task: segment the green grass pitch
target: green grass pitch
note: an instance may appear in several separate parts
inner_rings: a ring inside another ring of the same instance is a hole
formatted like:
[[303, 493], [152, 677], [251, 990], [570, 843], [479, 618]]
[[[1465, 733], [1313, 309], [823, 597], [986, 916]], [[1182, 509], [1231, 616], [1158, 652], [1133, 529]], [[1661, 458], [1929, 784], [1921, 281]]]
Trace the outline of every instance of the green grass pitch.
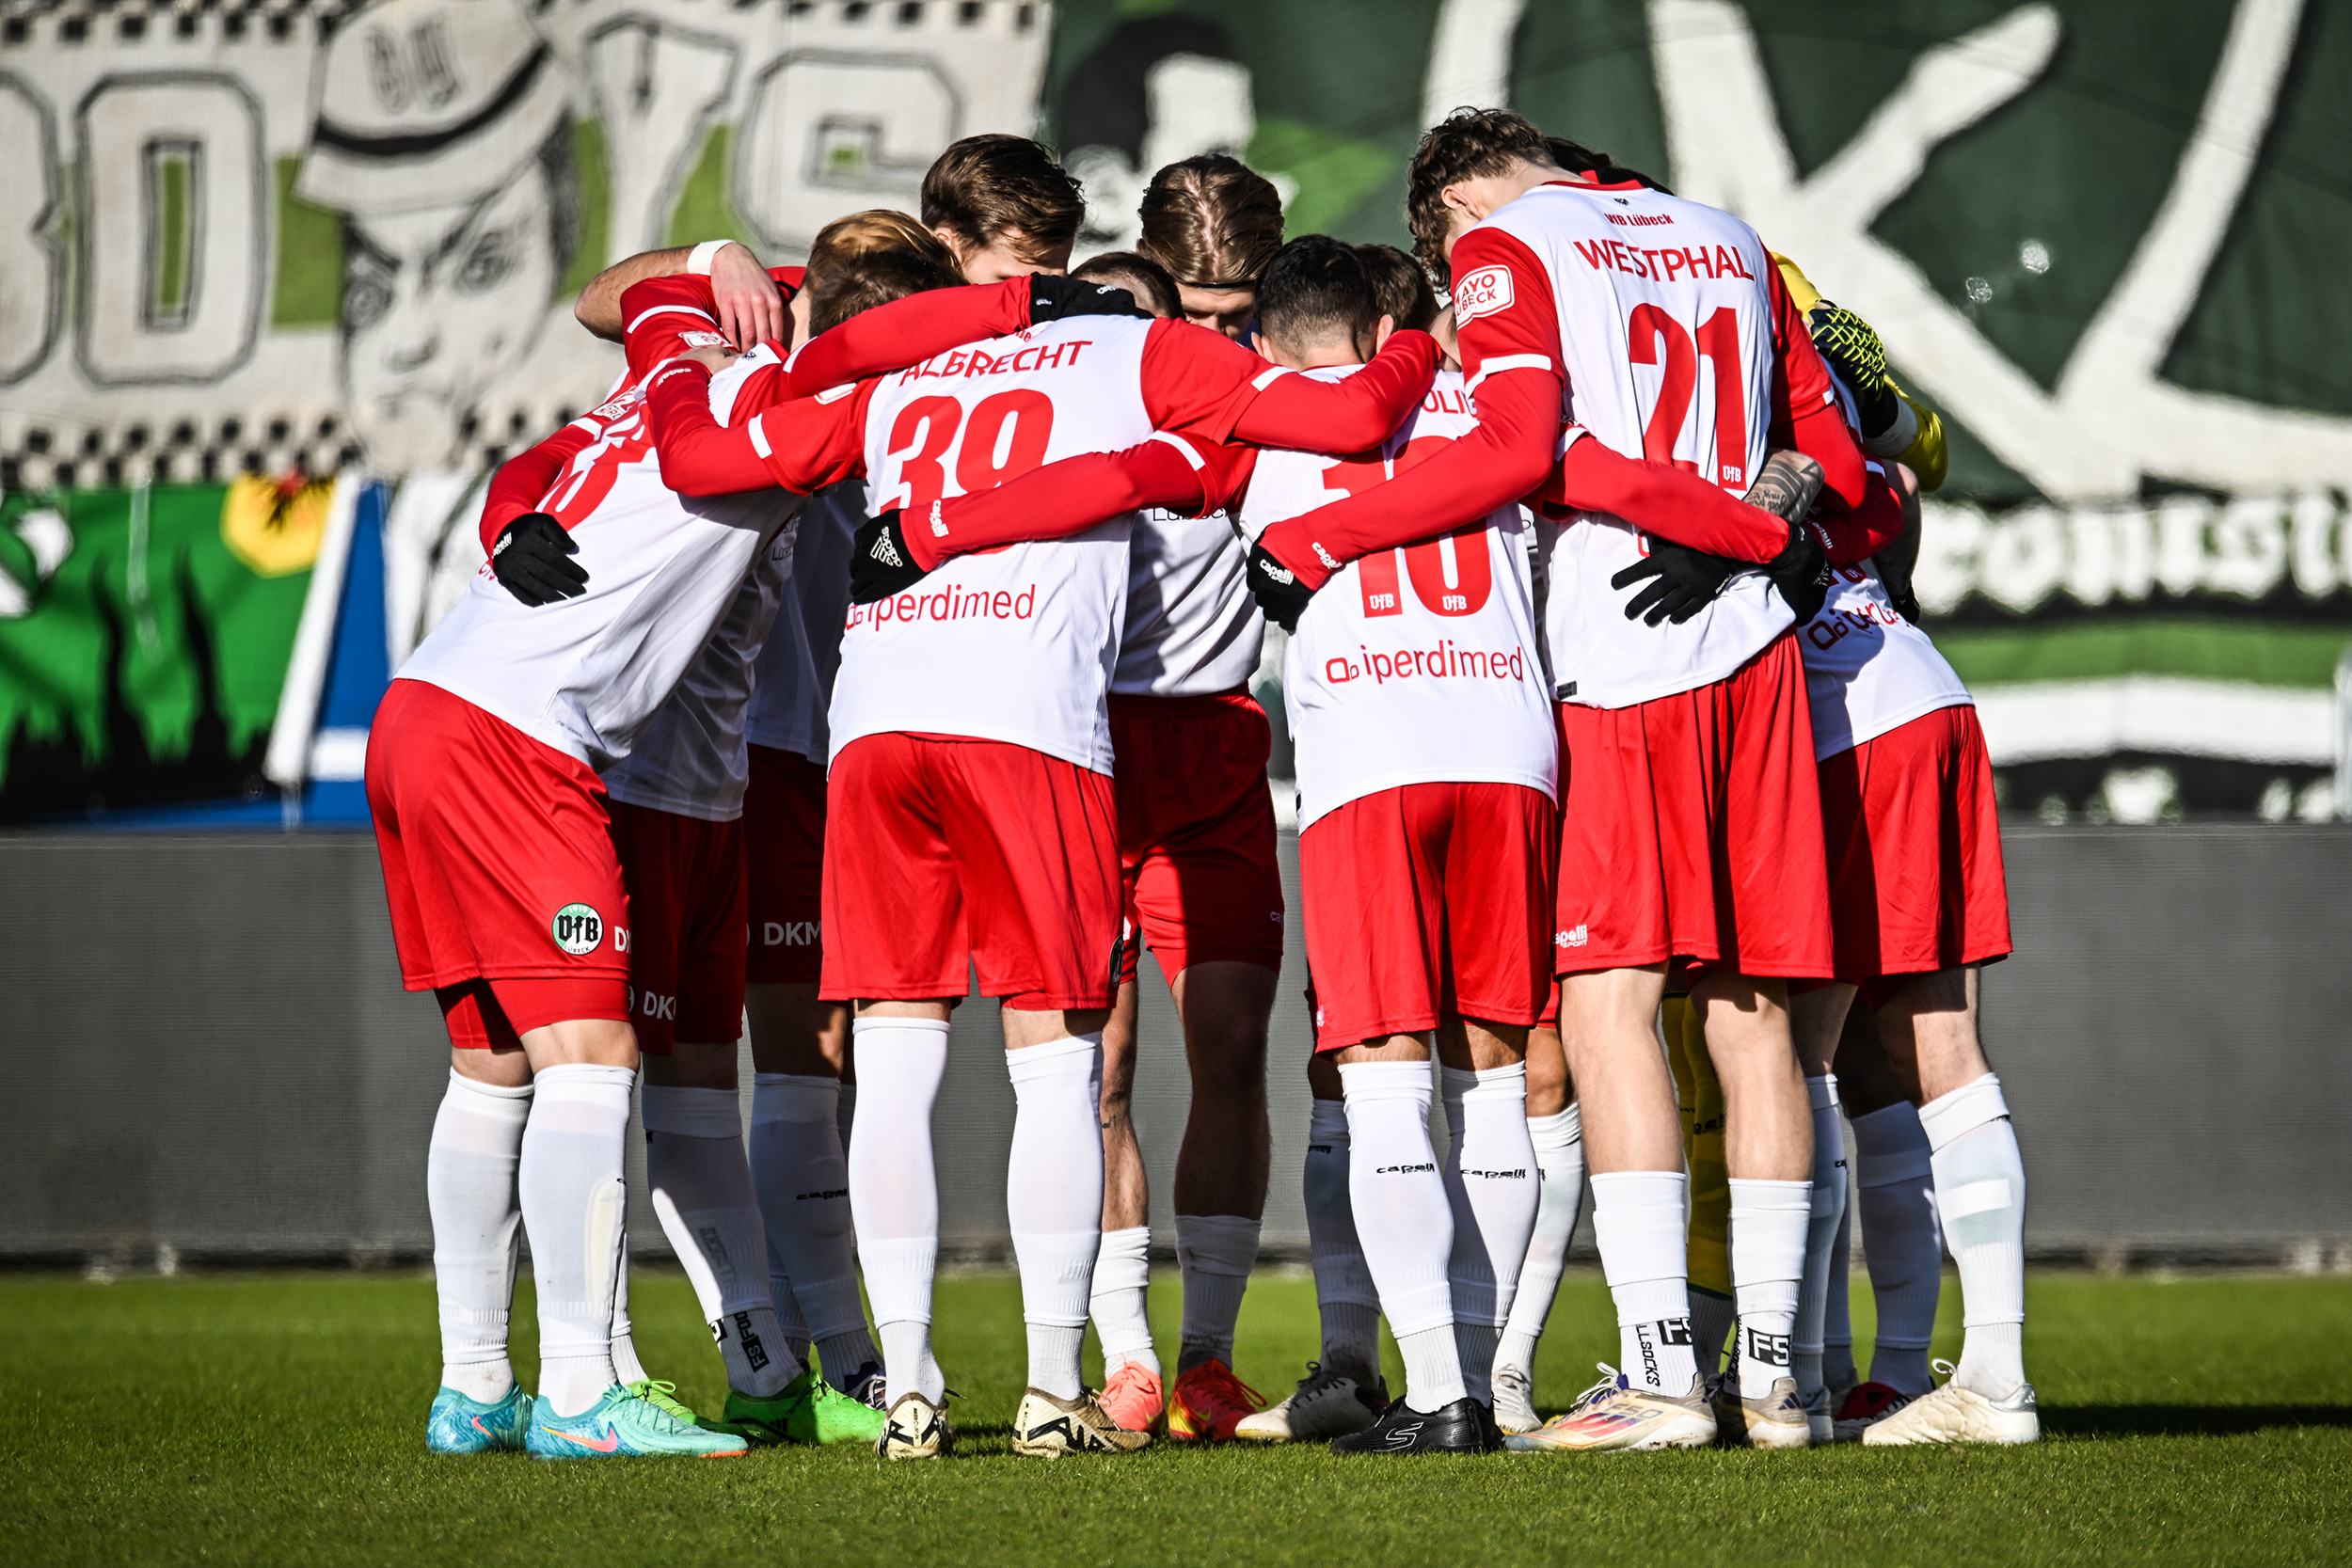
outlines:
[[[425, 1454], [421, 1433], [437, 1367], [431, 1284], [413, 1275], [219, 1275], [96, 1283], [53, 1277], [0, 1278], [0, 1560], [12, 1564], [105, 1562], [812, 1564], [1268, 1564], [1765, 1563], [2344, 1562], [2352, 1550], [2352, 1280], [2239, 1276], [2155, 1279], [2041, 1274], [2029, 1285], [2028, 1366], [2040, 1387], [2046, 1440], [2031, 1449], [1340, 1460], [1319, 1449], [1158, 1447], [1133, 1459], [1045, 1463], [1011, 1457], [1005, 1430], [1023, 1375], [1017, 1284], [999, 1276], [943, 1280], [936, 1334], [964, 1445], [950, 1462], [882, 1468], [866, 1450], [766, 1450], [731, 1462], [531, 1463], [518, 1455], [448, 1460]], [[642, 1272], [633, 1293], [644, 1360], [704, 1409], [722, 1397], [721, 1370], [681, 1277]], [[1238, 1370], [1271, 1396], [1285, 1390], [1315, 1348], [1312, 1288], [1304, 1278], [1264, 1275], [1253, 1283], [1242, 1322]], [[1564, 1405], [1614, 1347], [1607, 1293], [1595, 1275], [1570, 1275], [1538, 1368], [1538, 1404]], [[1175, 1279], [1153, 1289], [1162, 1346], [1174, 1348]], [[1956, 1291], [1947, 1279], [1938, 1354], [1957, 1350]], [[533, 1366], [528, 1282], [517, 1312], [519, 1366]], [[1857, 1279], [1856, 1325], [1867, 1344], [1869, 1292]]]

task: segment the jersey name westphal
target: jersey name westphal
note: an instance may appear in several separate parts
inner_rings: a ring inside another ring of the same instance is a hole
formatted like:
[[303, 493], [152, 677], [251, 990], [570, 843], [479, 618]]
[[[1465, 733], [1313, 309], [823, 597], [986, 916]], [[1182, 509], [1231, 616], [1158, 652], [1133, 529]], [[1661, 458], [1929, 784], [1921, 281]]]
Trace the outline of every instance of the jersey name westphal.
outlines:
[[[1113, 770], [1106, 695], [1123, 625], [1131, 516], [1121, 515], [1064, 540], [1027, 543], [953, 558], [906, 594], [850, 610], [829, 719], [834, 755], [862, 736], [890, 732], [935, 733], [1015, 743], [1105, 774]], [[1064, 456], [1124, 450], [1152, 435], [1142, 389], [1142, 358], [1149, 321], [1089, 316], [955, 351], [887, 377], [872, 390], [865, 420], [868, 514], [899, 508], [910, 531], [925, 528], [934, 499], [986, 490]]]
[[[1505, 206], [1479, 227], [1499, 229], [1520, 242], [1549, 277], [1563, 347], [1570, 424], [1622, 454], [1675, 464], [1737, 494], [1745, 491], [1765, 458], [1776, 356], [1765, 248], [1750, 228], [1726, 213], [1648, 190], [1546, 185]], [[1736, 576], [1720, 597], [1686, 624], [1650, 627], [1622, 615], [1629, 592], [1613, 587], [1611, 578], [1646, 553], [1639, 531], [1611, 515], [1583, 513], [1569, 523], [1538, 525], [1549, 581], [1546, 630], [1561, 698], [1601, 708], [1629, 705], [1727, 677], [1791, 624], [1792, 615], [1760, 573]], [[1456, 282], [1469, 317], [1538, 308], [1543, 290], [1519, 288], [1507, 266], [1474, 270]], [[1488, 359], [1482, 373], [1501, 373], [1508, 359]]]
[[[590, 580], [583, 595], [535, 608], [523, 606], [484, 566], [456, 604], [396, 673], [435, 684], [600, 771], [621, 761], [727, 612], [755, 555], [791, 521], [803, 498], [776, 490], [699, 499], [679, 497], [663, 484], [641, 392], [633, 386], [577, 421], [591, 436], [539, 503], [568, 530]], [[712, 380], [713, 408], [724, 411], [737, 379], [752, 372], [744, 361]]]
[[[1295, 746], [1300, 829], [1351, 800], [1409, 784], [1495, 781], [1555, 793], [1559, 748], [1534, 625], [1524, 522], [1517, 505], [1441, 537], [1358, 559], [1331, 576], [1302, 613], [1287, 647], [1283, 699]], [[1264, 528], [1394, 477], [1473, 427], [1459, 374], [1440, 372], [1422, 404], [1375, 457], [1342, 459], [1294, 451], [1261, 452], [1243, 506], [1244, 530], [1253, 538]], [[1335, 380], [1355, 366], [1306, 372]]]

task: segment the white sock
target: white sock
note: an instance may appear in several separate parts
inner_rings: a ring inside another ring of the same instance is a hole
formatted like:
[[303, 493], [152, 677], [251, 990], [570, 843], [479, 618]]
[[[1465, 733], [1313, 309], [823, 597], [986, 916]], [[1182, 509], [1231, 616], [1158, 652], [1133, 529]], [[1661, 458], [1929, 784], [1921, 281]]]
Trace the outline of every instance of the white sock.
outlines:
[[1837, 1216], [1833, 1234], [1833, 1247], [1828, 1270], [1825, 1301], [1822, 1373], [1825, 1385], [1832, 1392], [1851, 1387], [1861, 1380], [1854, 1363], [1851, 1308], [1851, 1241], [1854, 1184], [1850, 1172], [1847, 1210]]
[[1928, 1358], [1939, 1301], [1943, 1245], [1937, 1212], [1931, 1148], [1916, 1109], [1904, 1101], [1853, 1119], [1857, 1159], [1854, 1197], [1876, 1308], [1876, 1324], [1869, 1379], [1911, 1396], [1924, 1395], [1933, 1386]]
[[842, 1086], [833, 1077], [760, 1072], [755, 1078], [749, 1164], [769, 1245], [786, 1276], [809, 1336], [817, 1342], [828, 1379], [839, 1388], [866, 1364], [879, 1359], [864, 1313], [851, 1242], [846, 1160], [839, 1140], [837, 1110]]
[[1531, 1143], [1541, 1179], [1534, 1224], [1494, 1365], [1530, 1371], [1562, 1275], [1583, 1196], [1584, 1167], [1580, 1108], [1573, 1103], [1558, 1114], [1526, 1120]]
[[1634, 1389], [1686, 1397], [1697, 1374], [1687, 1279], [1687, 1176], [1681, 1172], [1594, 1173], [1588, 1182], [1593, 1194], [1595, 1236], [1616, 1310], [1621, 1340], [1619, 1369]]
[[516, 1192], [516, 1170], [532, 1096], [532, 1086], [498, 1087], [465, 1079], [453, 1070], [431, 1133], [426, 1171], [443, 1364], [440, 1384], [485, 1403], [504, 1399], [515, 1384], [507, 1348], [520, 1212]]
[[567, 1063], [539, 1070], [520, 1152], [517, 1181], [524, 1225], [531, 1242], [537, 1291], [542, 1364], [539, 1395], [560, 1418], [577, 1416], [591, 1408], [616, 1381], [611, 1344], [616, 1271], [620, 1268], [626, 1201], [624, 1150], [635, 1072], [623, 1068]]
[[1321, 1324], [1322, 1364], [1369, 1386], [1379, 1373], [1377, 1333], [1379, 1305], [1355, 1224], [1350, 1191], [1350, 1141], [1345, 1104], [1341, 1101], [1312, 1100], [1309, 1144], [1303, 1170], [1302, 1185]]
[[762, 1224], [744, 1152], [739, 1098], [736, 1090], [647, 1084], [642, 1092], [642, 1113], [646, 1137], [646, 1173], [652, 1206], [686, 1273], [726, 1366], [729, 1387], [756, 1398], [772, 1397], [805, 1370], [789, 1358], [774, 1309]]
[[1738, 1355], [1741, 1394], [1752, 1399], [1768, 1396], [1778, 1378], [1791, 1376], [1791, 1340], [1811, 1220], [1810, 1182], [1731, 1178], [1730, 1256], [1739, 1322]]
[[614, 1381], [625, 1386], [645, 1381], [648, 1377], [633, 1343], [633, 1329], [629, 1314], [630, 1266], [627, 1227], [625, 1216], [619, 1248], [620, 1260], [614, 1274], [613, 1312], [609, 1343], [614, 1370]]
[[1180, 1215], [1176, 1216], [1177, 1248], [1183, 1292], [1179, 1372], [1213, 1359], [1232, 1368], [1238, 1314], [1260, 1245], [1261, 1220], [1236, 1215]]
[[1075, 1399], [1081, 1387], [1080, 1347], [1088, 1314], [1092, 1267], [1100, 1246], [1104, 1164], [1100, 1129], [1102, 1038], [1100, 1031], [1006, 1052], [1017, 1104], [1007, 1183], [1007, 1217], [1021, 1275], [1024, 1319], [1029, 1326], [1029, 1386], [1060, 1399]]
[[1402, 1352], [1409, 1336], [1418, 1348], [1407, 1367], [1406, 1405], [1429, 1414], [1466, 1395], [1453, 1330], [1454, 1316], [1447, 1265], [1453, 1246], [1454, 1218], [1428, 1132], [1431, 1088], [1429, 1067], [1422, 1062], [1342, 1064], [1340, 1068], [1352, 1147], [1349, 1192], [1366, 1265]]
[[916, 1391], [936, 1404], [945, 1394], [929, 1344], [940, 1222], [930, 1119], [946, 1067], [949, 1024], [945, 1021], [888, 1017], [859, 1019], [851, 1026], [866, 1091], [857, 1100], [857, 1117], [874, 1124], [850, 1144], [848, 1170], [858, 1251], [882, 1347], [890, 1401]]
[[1467, 1391], [1482, 1402], [1491, 1403], [1490, 1375], [1535, 1222], [1540, 1196], [1540, 1178], [1526, 1116], [1526, 1083], [1523, 1064], [1481, 1070], [1440, 1069], [1450, 1137], [1443, 1176], [1455, 1227], [1448, 1271], [1454, 1309], [1456, 1340]]
[[2022, 1160], [1997, 1075], [1989, 1073], [1922, 1106], [1919, 1117], [1931, 1146], [1938, 1211], [1961, 1279], [1965, 1336], [1954, 1384], [1995, 1401], [2009, 1398], [2022, 1385], [2023, 1247], [2026, 1181]]
[[1090, 1285], [1089, 1314], [1100, 1338], [1106, 1376], [1124, 1364], [1140, 1364], [1156, 1379], [1161, 1373], [1148, 1317], [1149, 1256], [1150, 1231], [1147, 1225], [1102, 1232]]
[[1828, 1074], [1806, 1079], [1812, 1110], [1814, 1157], [1811, 1170], [1810, 1214], [1791, 1347], [1791, 1369], [1801, 1399], [1809, 1400], [1824, 1386], [1822, 1367], [1828, 1297], [1833, 1286], [1831, 1268], [1837, 1228], [1846, 1214], [1847, 1173], [1836, 1076]]

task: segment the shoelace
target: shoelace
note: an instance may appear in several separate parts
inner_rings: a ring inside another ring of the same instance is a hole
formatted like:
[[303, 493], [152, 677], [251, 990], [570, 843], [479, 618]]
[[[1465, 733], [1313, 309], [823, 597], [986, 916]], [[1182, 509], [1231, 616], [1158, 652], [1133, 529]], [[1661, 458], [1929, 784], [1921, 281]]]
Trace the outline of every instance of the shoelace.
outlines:
[[691, 1427], [695, 1425], [691, 1412], [675, 1398], [677, 1386], [673, 1382], [648, 1379], [627, 1386], [628, 1392], [670, 1420], [684, 1426]]
[[1200, 1391], [1210, 1395], [1231, 1407], [1239, 1406], [1245, 1414], [1254, 1413], [1264, 1402], [1262, 1395], [1241, 1380], [1228, 1368], [1218, 1365], [1199, 1381], [1204, 1386]]

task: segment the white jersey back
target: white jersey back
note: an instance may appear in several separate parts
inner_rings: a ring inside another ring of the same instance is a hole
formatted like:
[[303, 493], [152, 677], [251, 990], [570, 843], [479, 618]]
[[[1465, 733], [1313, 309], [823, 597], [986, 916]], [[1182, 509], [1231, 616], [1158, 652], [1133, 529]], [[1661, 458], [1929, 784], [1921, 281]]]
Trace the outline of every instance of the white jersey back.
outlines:
[[[1764, 460], [1776, 358], [1768, 278], [1772, 265], [1754, 230], [1726, 213], [1649, 190], [1546, 185], [1525, 194], [1485, 221], [1517, 238], [1546, 269], [1558, 312], [1571, 422], [1621, 454], [1672, 463], [1738, 494], [1744, 491]], [[1566, 525], [1545, 523], [1539, 535], [1549, 579], [1547, 627], [1553, 673], [1562, 699], [1605, 708], [1629, 705], [1727, 677], [1789, 626], [1794, 617], [1759, 572], [1736, 576], [1721, 596], [1686, 624], [1647, 626], [1622, 615], [1629, 593], [1610, 580], [1646, 553], [1638, 530], [1613, 515], [1582, 513]]]
[[1131, 544], [1124, 635], [1111, 686], [1114, 693], [1172, 697], [1217, 693], [1242, 686], [1258, 666], [1263, 637], [1263, 615], [1244, 584], [1248, 549], [1224, 514], [1190, 519], [1158, 508], [1136, 514]]
[[821, 765], [829, 755], [827, 712], [840, 659], [842, 635], [849, 606], [849, 554], [855, 529], [863, 523], [866, 490], [863, 481], [848, 481], [811, 496], [797, 523], [793, 571], [759, 659], [747, 721], [749, 742], [798, 754]]
[[[1010, 742], [1107, 774], [1114, 767], [1105, 700], [1122, 630], [1131, 518], [1122, 515], [1065, 540], [1024, 543], [951, 559], [907, 593], [849, 611], [830, 716], [833, 755], [866, 734], [924, 732]], [[1142, 396], [1141, 359], [1151, 322], [1123, 316], [1071, 319], [953, 352], [886, 378], [870, 393], [865, 435], [868, 512], [901, 508], [909, 529], [922, 528], [933, 499], [981, 491], [1065, 456], [1123, 450], [1149, 438], [1153, 428]]]
[[[1523, 515], [1515, 504], [1438, 539], [1361, 558], [1334, 574], [1311, 600], [1287, 645], [1283, 697], [1295, 740], [1300, 829], [1351, 800], [1405, 784], [1438, 782], [1490, 782], [1526, 785], [1556, 799], [1559, 746], [1538, 644]], [[1394, 476], [1474, 428], [1458, 373], [1440, 372], [1422, 403], [1372, 460], [1347, 460], [1295, 451], [1261, 452], [1243, 506], [1244, 529], [1253, 540], [1266, 527]], [[1306, 372], [1337, 380], [1355, 366]]]
[[797, 528], [786, 528], [774, 536], [745, 576], [723, 619], [640, 736], [629, 754], [602, 774], [611, 799], [634, 805], [719, 823], [739, 818], [749, 776], [745, 719], [765, 646], [794, 571]]
[[[540, 505], [566, 527], [590, 580], [581, 596], [534, 608], [521, 605], [485, 565], [454, 606], [396, 673], [435, 684], [600, 771], [623, 759], [727, 612], [755, 556], [794, 516], [803, 498], [774, 490], [705, 499], [681, 498], [663, 483], [640, 390], [633, 386], [577, 421], [593, 438], [568, 464]], [[712, 380], [713, 407], [723, 411], [747, 367], [740, 362]]]

